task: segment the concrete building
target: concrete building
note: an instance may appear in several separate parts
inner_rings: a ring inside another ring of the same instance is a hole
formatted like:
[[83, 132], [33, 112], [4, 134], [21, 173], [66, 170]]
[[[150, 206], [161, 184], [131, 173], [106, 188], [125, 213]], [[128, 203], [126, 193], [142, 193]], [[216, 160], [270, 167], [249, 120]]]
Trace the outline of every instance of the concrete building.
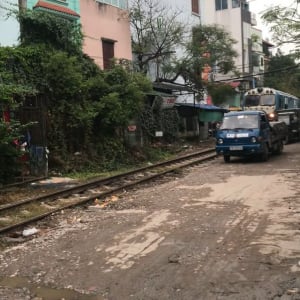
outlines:
[[263, 51], [263, 44], [262, 31], [259, 29], [252, 27], [251, 30], [252, 32], [251, 37], [251, 41], [252, 45], [251, 48], [252, 52], [250, 58], [249, 71], [251, 75], [251, 72], [253, 76], [252, 79], [252, 84], [251, 88], [254, 88], [258, 86], [263, 86], [263, 75], [261, 75], [265, 70], [265, 55]]
[[130, 25], [127, 8], [127, 0], [80, 0], [81, 19], [82, 29], [84, 37], [83, 51], [91, 57], [103, 69], [109, 68], [111, 58], [132, 60], [131, 41]]
[[[104, 69], [109, 67], [111, 58], [132, 60], [130, 25], [127, 8], [128, 8], [127, 0], [64, 0], [60, 1], [54, 0], [8, 0], [9, 2], [17, 7], [30, 9], [48, 12], [65, 18], [77, 22], [81, 23], [84, 36], [83, 47], [83, 52], [92, 58], [98, 66]], [[5, 16], [6, 9], [1, 8], [0, 13], [0, 45], [5, 46], [17, 45], [20, 31], [19, 23], [11, 18], [7, 20]], [[6, 31], [10, 32], [9, 36]], [[11, 5], [5, 5], [8, 7]]]
[[78, 0], [69, 0], [63, 1], [45, 0], [47, 1], [39, 0], [22, 0], [24, 4], [27, 9], [34, 9], [48, 12], [52, 13], [72, 19], [79, 19], [80, 15], [79, 16], [80, 10], [79, 4]]
[[[249, 11], [249, 4], [247, 0], [202, 0], [200, 8], [202, 24], [217, 24], [223, 27], [226, 31], [230, 32], [231, 35], [237, 42], [234, 47], [238, 54], [236, 61], [236, 66], [242, 77], [249, 75], [249, 78], [244, 78], [240, 80], [241, 84], [243, 85], [243, 89], [249, 89], [252, 84], [252, 75], [253, 71], [252, 58], [253, 51], [252, 47], [253, 35], [255, 34], [259, 36], [262, 42], [261, 35], [257, 33], [259, 32], [252, 27], [256, 25], [255, 15]], [[223, 75], [216, 73], [215, 76], [215, 81], [229, 79], [230, 77], [234, 77], [233, 74]], [[256, 41], [255, 46], [256, 48], [258, 44]]]

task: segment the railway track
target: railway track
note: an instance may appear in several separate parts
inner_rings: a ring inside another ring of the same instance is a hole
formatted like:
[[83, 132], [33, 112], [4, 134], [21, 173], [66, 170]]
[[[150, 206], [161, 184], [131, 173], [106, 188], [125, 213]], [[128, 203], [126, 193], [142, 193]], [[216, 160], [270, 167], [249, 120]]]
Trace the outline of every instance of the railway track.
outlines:
[[1, 192], [12, 189], [13, 188], [21, 188], [35, 182], [46, 179], [48, 177], [34, 177], [30, 178], [23, 178], [18, 181], [14, 183], [2, 185], [0, 185], [0, 190]]
[[180, 169], [185, 168], [211, 159], [216, 158], [215, 149], [210, 148], [183, 156], [153, 165], [141, 168], [107, 178], [97, 179], [81, 184], [37, 197], [25, 199], [6, 204], [0, 206], [0, 235], [14, 230], [19, 229], [53, 214], [63, 210], [88, 203], [96, 199], [100, 202], [104, 202], [105, 198], [113, 194], [121, 192], [132, 188], [140, 184], [152, 181], [157, 178]]

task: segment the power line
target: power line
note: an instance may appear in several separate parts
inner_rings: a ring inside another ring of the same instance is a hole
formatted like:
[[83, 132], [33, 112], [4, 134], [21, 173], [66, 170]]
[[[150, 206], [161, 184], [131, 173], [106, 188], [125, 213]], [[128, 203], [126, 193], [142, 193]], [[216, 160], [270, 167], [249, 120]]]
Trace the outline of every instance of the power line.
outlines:
[[273, 73], [286, 71], [298, 68], [300, 66], [300, 62], [299, 64], [297, 64], [297, 65], [285, 68], [277, 69], [272, 71], [264, 72], [253, 74], [251, 74], [243, 76], [236, 77], [228, 79], [218, 80], [213, 82], [225, 82], [237, 80], [246, 78], [253, 77], [261, 75], [271, 74]]

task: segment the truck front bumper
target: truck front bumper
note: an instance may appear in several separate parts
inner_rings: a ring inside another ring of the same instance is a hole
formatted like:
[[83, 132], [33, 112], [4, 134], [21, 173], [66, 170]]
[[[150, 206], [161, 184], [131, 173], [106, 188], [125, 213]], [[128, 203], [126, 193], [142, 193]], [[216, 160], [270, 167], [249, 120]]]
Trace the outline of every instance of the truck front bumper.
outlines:
[[258, 154], [262, 153], [263, 151], [264, 150], [262, 145], [260, 144], [249, 144], [245, 145], [216, 145], [216, 152], [217, 154], [233, 156], [246, 156]]

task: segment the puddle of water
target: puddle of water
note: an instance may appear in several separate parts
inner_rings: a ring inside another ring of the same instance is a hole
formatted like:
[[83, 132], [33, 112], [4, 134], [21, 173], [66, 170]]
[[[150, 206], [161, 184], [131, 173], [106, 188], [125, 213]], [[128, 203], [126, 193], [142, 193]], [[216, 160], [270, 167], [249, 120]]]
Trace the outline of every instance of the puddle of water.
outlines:
[[0, 286], [14, 289], [15, 288], [26, 288], [30, 291], [31, 295], [33, 295], [38, 298], [45, 300], [101, 300], [105, 299], [102, 296], [82, 294], [78, 292], [68, 289], [56, 289], [35, 284], [29, 282], [27, 278], [21, 277], [0, 277]]

